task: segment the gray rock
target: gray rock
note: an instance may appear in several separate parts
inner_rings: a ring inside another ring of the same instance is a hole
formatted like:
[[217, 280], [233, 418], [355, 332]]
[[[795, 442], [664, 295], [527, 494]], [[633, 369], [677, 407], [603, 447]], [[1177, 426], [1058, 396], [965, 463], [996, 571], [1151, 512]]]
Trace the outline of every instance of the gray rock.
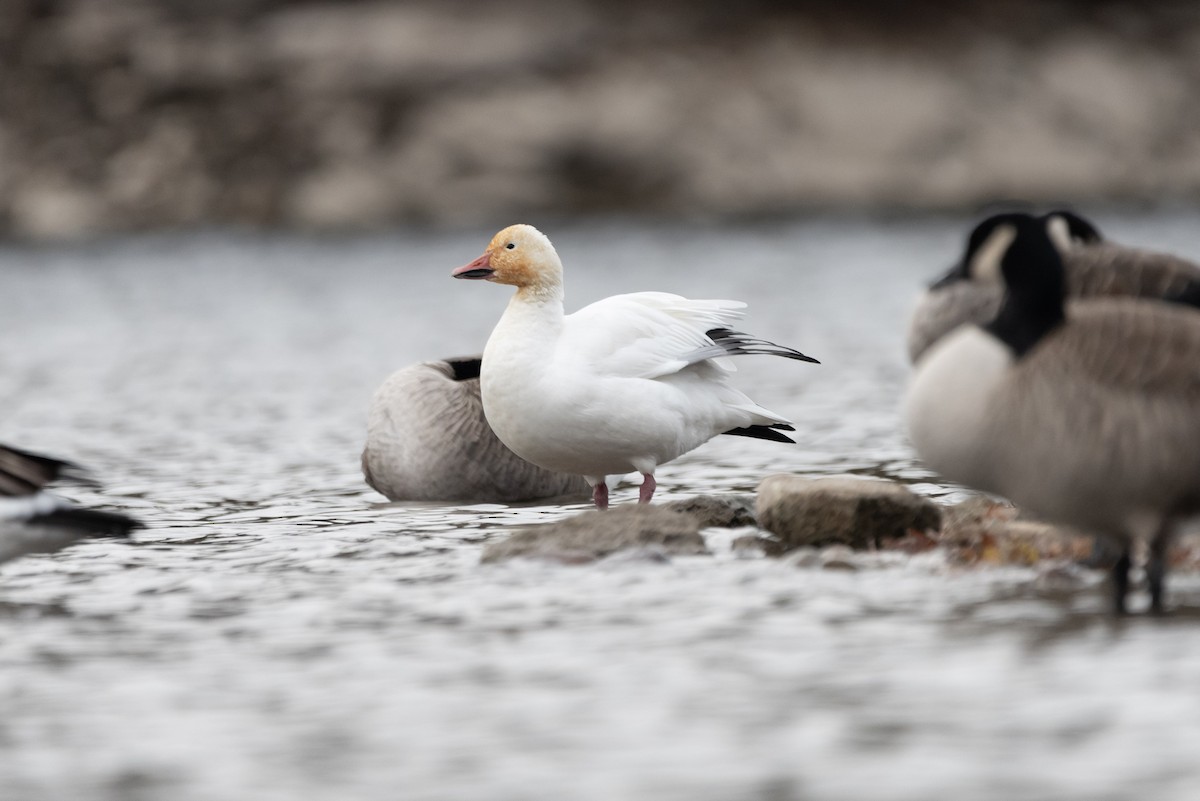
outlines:
[[659, 508], [679, 513], [685, 513], [697, 518], [701, 528], [717, 527], [722, 528], [732, 528], [757, 525], [754, 510], [755, 501], [754, 496], [727, 494], [723, 495], [701, 496], [659, 504]]
[[759, 484], [756, 509], [759, 525], [775, 535], [767, 552], [777, 555], [799, 547], [841, 544], [856, 548], [879, 544], [882, 540], [903, 537], [909, 529], [925, 530], [941, 528], [941, 511], [936, 505], [915, 495], [901, 484], [887, 480], [837, 476], [833, 477], [809, 478], [787, 474], [776, 474]]
[[1091, 539], [1088, 535], [1060, 526], [1032, 519], [1008, 503], [995, 501], [983, 496], [976, 496], [945, 509], [943, 525], [938, 544], [948, 549], [953, 560], [960, 564], [1037, 565], [1046, 560], [1083, 560], [1091, 551]]
[[857, 572], [861, 567], [856, 560], [854, 551], [846, 545], [833, 545], [822, 550], [819, 555], [819, 565], [826, 570], [836, 570], [850, 572]]
[[708, 554], [697, 518], [655, 506], [627, 505], [604, 511], [589, 511], [552, 523], [534, 526], [517, 531], [505, 540], [489, 543], [484, 547], [481, 562], [492, 563], [517, 558], [526, 558], [578, 564], [597, 560], [626, 549], [652, 550], [663, 555], [699, 555]]
[[771, 543], [769, 539], [758, 534], [746, 534], [736, 537], [730, 544], [731, 551], [741, 557], [755, 557], [765, 555]]

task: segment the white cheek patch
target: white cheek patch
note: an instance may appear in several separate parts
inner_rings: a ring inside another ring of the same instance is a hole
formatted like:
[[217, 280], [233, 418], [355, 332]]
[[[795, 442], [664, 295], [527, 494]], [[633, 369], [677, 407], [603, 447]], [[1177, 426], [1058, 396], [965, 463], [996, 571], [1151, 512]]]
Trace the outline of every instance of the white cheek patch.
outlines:
[[1047, 224], [1047, 234], [1056, 248], [1060, 253], [1064, 253], [1071, 249], [1077, 242], [1071, 235], [1068, 223], [1065, 218], [1055, 215], [1050, 218]]
[[974, 279], [982, 282], [997, 283], [1002, 283], [1001, 262], [1005, 253], [1016, 237], [1016, 229], [1010, 225], [1001, 225], [994, 230], [972, 257], [969, 267], [969, 275]]

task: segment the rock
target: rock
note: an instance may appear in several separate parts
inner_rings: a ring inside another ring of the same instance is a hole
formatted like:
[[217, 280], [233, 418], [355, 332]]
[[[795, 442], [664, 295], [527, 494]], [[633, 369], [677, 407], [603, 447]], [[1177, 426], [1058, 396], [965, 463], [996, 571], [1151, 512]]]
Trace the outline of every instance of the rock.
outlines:
[[739, 557], [755, 557], [765, 555], [771, 544], [771, 540], [758, 534], [747, 534], [736, 537], [730, 544], [730, 550]]
[[701, 528], [717, 527], [722, 528], [732, 528], [757, 525], [754, 513], [754, 500], [753, 496], [727, 494], [725, 495], [701, 496], [659, 504], [659, 508], [679, 513], [685, 513], [697, 518]]
[[670, 555], [660, 547], [656, 546], [640, 546], [619, 550], [601, 560], [601, 565], [619, 567], [631, 564], [665, 564], [670, 562]]
[[506, 539], [485, 545], [481, 561], [485, 564], [517, 558], [524, 558], [576, 563], [594, 561], [626, 549], [635, 549], [640, 553], [654, 552], [660, 555], [701, 555], [709, 553], [699, 532], [700, 526], [697, 518], [655, 506], [627, 505], [604, 511], [589, 511], [552, 523], [529, 527], [516, 532]]
[[822, 568], [828, 570], [837, 570], [851, 572], [857, 572], [861, 567], [856, 561], [854, 551], [845, 545], [833, 545], [822, 550], [819, 555], [819, 563]]
[[845, 545], [833, 545], [822, 548], [808, 547], [800, 547], [786, 554], [781, 561], [785, 564], [793, 567], [807, 569], [816, 568], [833, 571], [853, 572], [894, 568], [911, 562], [911, 555], [900, 552], [888, 551], [856, 551]]
[[1036, 565], [1045, 560], [1078, 560], [1086, 558], [1091, 551], [1091, 537], [1069, 529], [1034, 520], [1022, 519], [1019, 511], [1009, 504], [978, 496], [946, 509], [940, 541], [948, 550], [953, 560], [961, 564]]
[[901, 484], [887, 480], [852, 477], [833, 477], [811, 478], [777, 473], [759, 484], [756, 509], [759, 525], [775, 535], [769, 552], [776, 556], [798, 547], [842, 544], [857, 548], [880, 544], [883, 540], [904, 537], [909, 530], [938, 529], [941, 524], [941, 512], [936, 505], [915, 495]]

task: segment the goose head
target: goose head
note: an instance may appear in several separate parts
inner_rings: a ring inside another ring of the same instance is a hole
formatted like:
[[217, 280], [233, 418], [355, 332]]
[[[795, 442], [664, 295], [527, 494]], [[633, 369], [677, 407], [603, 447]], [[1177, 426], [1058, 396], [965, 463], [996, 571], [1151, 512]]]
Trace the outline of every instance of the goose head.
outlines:
[[[964, 253], [953, 267], [929, 287], [934, 291], [963, 280], [978, 280], [985, 274], [994, 274], [999, 272], [999, 261], [1008, 243], [1002, 243], [1003, 236], [997, 239], [997, 232], [1006, 226], [1013, 226], [1015, 220], [1021, 220], [1022, 230], [1028, 231], [1035, 225], [1041, 228], [1045, 237], [1060, 256], [1073, 249], [1102, 242], [1103, 238], [1096, 226], [1085, 218], [1069, 210], [1055, 210], [1038, 217], [1017, 212], [992, 215], [979, 223], [971, 232]], [[1033, 236], [1025, 232], [1022, 237]]]
[[482, 255], [473, 261], [454, 270], [451, 275], [456, 278], [472, 280], [485, 280], [514, 286], [520, 289], [535, 289], [561, 286], [562, 279], [562, 264], [550, 240], [533, 226], [519, 224], [505, 228], [494, 236]]
[[999, 286], [1005, 295], [997, 316], [982, 327], [1004, 343], [1019, 358], [1064, 321], [1065, 275], [1061, 256], [1049, 233], [1044, 219], [1021, 213], [1011, 213], [992, 217], [973, 232], [969, 258], [965, 259], [957, 274], [950, 276], [956, 280], [970, 280], [985, 285]]
[[1096, 244], [1103, 242], [1103, 236], [1092, 222], [1069, 210], [1062, 209], [1048, 212], [1040, 218], [1045, 224], [1047, 232], [1058, 251], [1062, 254], [1077, 247]]

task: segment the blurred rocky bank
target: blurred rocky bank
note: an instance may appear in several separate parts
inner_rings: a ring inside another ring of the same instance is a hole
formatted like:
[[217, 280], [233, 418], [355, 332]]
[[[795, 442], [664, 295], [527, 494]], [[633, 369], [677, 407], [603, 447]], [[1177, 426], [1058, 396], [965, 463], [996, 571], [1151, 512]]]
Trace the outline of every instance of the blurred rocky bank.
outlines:
[[0, 236], [48, 239], [163, 227], [241, 225], [340, 231], [413, 224], [497, 226], [523, 218], [616, 212], [689, 219], [748, 218], [817, 211], [962, 208], [1008, 197], [1048, 202], [1195, 202], [1200, 196], [1200, 5], [1190, 2], [870, 2], [866, 3], [560, 0], [393, 2], [253, 0], [6, 0], [0, 4]]

